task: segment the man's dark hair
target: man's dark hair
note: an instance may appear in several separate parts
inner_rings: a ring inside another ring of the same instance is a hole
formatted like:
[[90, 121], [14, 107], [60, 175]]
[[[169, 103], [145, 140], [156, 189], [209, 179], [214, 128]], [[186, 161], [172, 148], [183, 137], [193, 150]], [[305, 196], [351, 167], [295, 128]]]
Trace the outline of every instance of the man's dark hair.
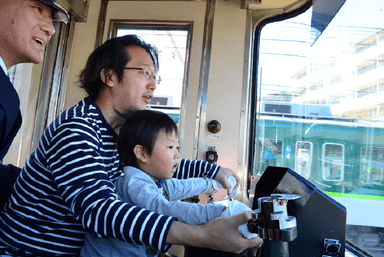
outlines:
[[[120, 37], [114, 38], [107, 41], [96, 49], [93, 52], [88, 58], [86, 66], [81, 72], [79, 81], [80, 87], [84, 89], [94, 102], [99, 97], [100, 91], [105, 86], [100, 76], [102, 70], [105, 69], [105, 71], [111, 70], [116, 73], [119, 82], [122, 81], [124, 74], [124, 68], [131, 59], [132, 58], [127, 51], [127, 47], [132, 46], [138, 46], [143, 48], [150, 55], [155, 67], [155, 72], [158, 73], [158, 53], [156, 47], [147, 43], [137, 35], [128, 35]], [[105, 74], [105, 82], [107, 78], [107, 74]]]
[[146, 152], [151, 156], [159, 132], [162, 131], [168, 135], [174, 132], [178, 136], [178, 127], [171, 117], [162, 112], [150, 110], [140, 110], [132, 113], [124, 123], [120, 129], [117, 139], [117, 148], [120, 159], [120, 170], [124, 166], [137, 166], [135, 154], [134, 154], [133, 150], [136, 145], [141, 145]]

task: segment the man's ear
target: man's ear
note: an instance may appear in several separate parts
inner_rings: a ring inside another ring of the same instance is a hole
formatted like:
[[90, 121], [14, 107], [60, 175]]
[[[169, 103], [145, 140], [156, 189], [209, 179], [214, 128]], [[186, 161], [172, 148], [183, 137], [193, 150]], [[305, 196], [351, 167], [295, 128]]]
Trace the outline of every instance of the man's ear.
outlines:
[[113, 71], [109, 69], [102, 69], [100, 73], [100, 77], [104, 84], [105, 84], [110, 87], [113, 87], [114, 83], [114, 82], [115, 77], [113, 75]]
[[146, 152], [142, 146], [140, 145], [135, 145], [135, 146], [133, 150], [133, 151], [135, 155], [137, 160], [143, 163], [146, 163], [147, 161], [148, 156]]

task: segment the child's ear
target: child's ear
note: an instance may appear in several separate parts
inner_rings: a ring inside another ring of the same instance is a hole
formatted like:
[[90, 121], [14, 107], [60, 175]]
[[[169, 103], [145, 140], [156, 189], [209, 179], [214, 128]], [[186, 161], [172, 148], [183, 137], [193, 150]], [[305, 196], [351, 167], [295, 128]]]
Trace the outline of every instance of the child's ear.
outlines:
[[140, 145], [135, 145], [134, 149], [133, 150], [133, 151], [135, 155], [137, 160], [142, 161], [140, 162], [145, 163], [147, 162], [147, 158], [148, 156], [146, 152], [142, 146]]

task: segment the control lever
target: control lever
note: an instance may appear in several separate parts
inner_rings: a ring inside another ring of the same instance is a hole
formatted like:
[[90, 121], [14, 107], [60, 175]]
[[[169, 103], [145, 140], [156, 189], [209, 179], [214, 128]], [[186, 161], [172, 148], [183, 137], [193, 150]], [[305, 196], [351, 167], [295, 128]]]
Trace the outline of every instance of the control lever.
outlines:
[[256, 233], [265, 241], [265, 245], [268, 249], [266, 251], [269, 256], [282, 256], [287, 257], [289, 256], [288, 243], [294, 240], [297, 236], [297, 227], [296, 218], [292, 216], [288, 216], [287, 207], [287, 202], [290, 200], [294, 200], [300, 198], [300, 195], [290, 194], [273, 194], [268, 197], [261, 197], [257, 199], [258, 203], [258, 209], [252, 211], [252, 219], [248, 224], [248, 228], [251, 233]]

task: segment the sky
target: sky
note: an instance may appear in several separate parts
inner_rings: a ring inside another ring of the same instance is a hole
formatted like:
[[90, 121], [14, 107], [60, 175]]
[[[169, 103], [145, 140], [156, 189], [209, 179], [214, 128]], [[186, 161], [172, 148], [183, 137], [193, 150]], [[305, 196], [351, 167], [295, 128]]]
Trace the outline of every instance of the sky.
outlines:
[[356, 0], [347, 0], [325, 30], [311, 47], [311, 28], [312, 8], [300, 15], [285, 21], [272, 23], [265, 26], [261, 31], [260, 54], [260, 67], [262, 67], [262, 81], [264, 85], [270, 85], [270, 89], [289, 91], [290, 89], [286, 81], [300, 70], [312, 63], [315, 63], [333, 56], [337, 56], [344, 51], [348, 51], [355, 44], [384, 28], [384, 0], [369, 0], [369, 6], [366, 1]]

